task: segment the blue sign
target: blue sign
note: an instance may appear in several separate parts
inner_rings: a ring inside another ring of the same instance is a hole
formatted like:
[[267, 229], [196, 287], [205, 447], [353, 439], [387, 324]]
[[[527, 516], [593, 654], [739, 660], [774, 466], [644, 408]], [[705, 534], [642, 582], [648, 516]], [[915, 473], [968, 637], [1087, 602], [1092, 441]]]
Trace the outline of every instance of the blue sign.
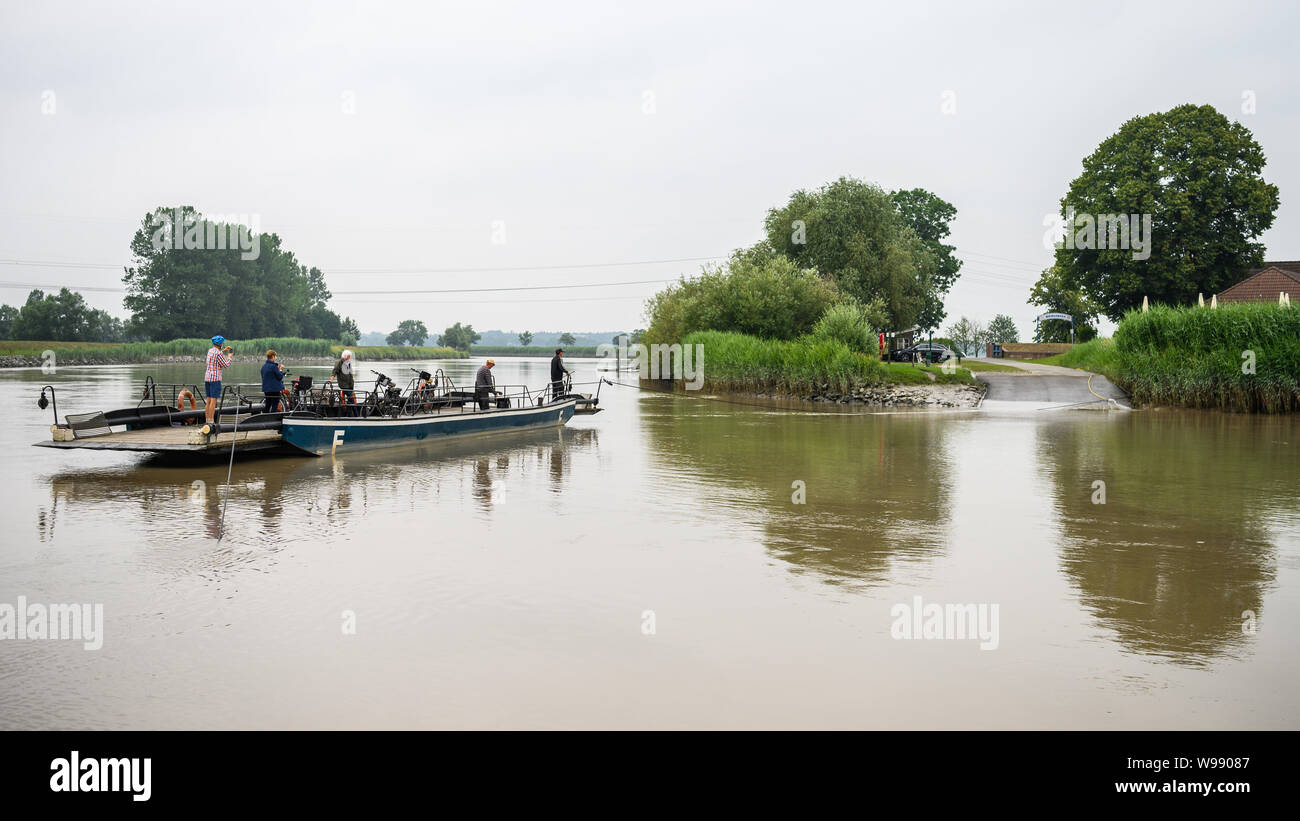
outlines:
[[1072, 316], [1064, 313], [1047, 313], [1038, 317], [1036, 321], [1047, 319], [1054, 319], [1070, 321], [1072, 324]]

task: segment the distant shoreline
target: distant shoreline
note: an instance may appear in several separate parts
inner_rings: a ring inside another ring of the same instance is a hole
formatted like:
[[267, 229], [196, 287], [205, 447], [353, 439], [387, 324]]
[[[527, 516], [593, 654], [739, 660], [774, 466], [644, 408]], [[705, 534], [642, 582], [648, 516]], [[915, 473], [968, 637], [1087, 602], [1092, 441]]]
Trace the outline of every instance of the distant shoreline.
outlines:
[[[180, 339], [162, 342], [110, 343], [8, 340], [0, 342], [0, 368], [43, 367], [50, 358], [55, 366], [123, 365], [140, 364], [203, 363], [210, 344], [207, 340]], [[334, 341], [291, 338], [264, 338], [231, 342], [235, 362], [261, 362], [268, 349], [276, 349], [283, 361], [319, 364], [333, 364], [346, 346]], [[469, 353], [441, 347], [373, 346], [350, 346], [360, 361], [408, 361], [467, 358]]]
[[[126, 359], [66, 357], [56, 357], [58, 367], [69, 367], [154, 364], [203, 364], [206, 358], [198, 356], [157, 356], [140, 359]], [[11, 369], [41, 367], [45, 362], [40, 356], [20, 355], [0, 355], [0, 369]], [[468, 356], [420, 356], [402, 357], [365, 355], [358, 353], [357, 362], [410, 362], [434, 359], [464, 359]], [[301, 356], [290, 356], [280, 357], [282, 362], [297, 364], [320, 365], [333, 365], [339, 357]], [[264, 356], [237, 355], [232, 358], [235, 363], [258, 363], [264, 360]]]

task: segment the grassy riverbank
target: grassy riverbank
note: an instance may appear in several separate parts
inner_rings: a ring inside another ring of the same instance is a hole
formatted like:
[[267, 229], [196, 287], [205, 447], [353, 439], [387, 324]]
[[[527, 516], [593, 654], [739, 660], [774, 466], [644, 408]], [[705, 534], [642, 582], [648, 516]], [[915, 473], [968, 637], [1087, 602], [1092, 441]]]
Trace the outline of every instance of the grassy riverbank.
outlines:
[[1113, 340], [1108, 338], [1097, 338], [1085, 343], [1078, 344], [1068, 352], [1032, 361], [1039, 363], [1081, 369], [1105, 375], [1113, 381], [1118, 379], [1118, 359]]
[[989, 372], [1012, 373], [1020, 372], [1020, 369], [1010, 366], [991, 362], [986, 359], [963, 358], [960, 367], [969, 369], [976, 372]]
[[1155, 307], [1146, 312], [1131, 312], [1119, 323], [1113, 340], [1095, 340], [1075, 347], [1069, 353], [1039, 361], [1101, 373], [1127, 391], [1136, 403], [1270, 413], [1300, 410], [1300, 309], [1264, 303], [1228, 303], [1215, 309]]
[[[110, 343], [0, 340], [0, 358], [41, 360], [45, 351], [53, 351], [57, 361], [69, 364], [128, 364], [203, 358], [211, 345], [208, 339], [180, 339], [164, 342]], [[334, 341], [293, 338], [266, 338], [249, 340], [234, 340], [229, 343], [237, 357], [264, 356], [267, 349], [275, 349], [283, 359], [304, 358], [327, 359], [337, 357], [346, 347]], [[449, 348], [394, 346], [352, 346], [359, 359], [378, 360], [402, 360], [463, 358], [469, 355]]]
[[812, 395], [827, 391], [849, 393], [858, 388], [884, 385], [945, 384], [975, 384], [968, 372], [960, 368], [949, 374], [936, 367], [922, 368], [903, 363], [883, 363], [874, 356], [858, 352], [838, 340], [806, 337], [788, 341], [765, 339], [738, 333], [702, 331], [687, 335], [684, 345], [703, 345], [704, 387], [709, 390], [752, 393], [784, 393], [794, 395]]

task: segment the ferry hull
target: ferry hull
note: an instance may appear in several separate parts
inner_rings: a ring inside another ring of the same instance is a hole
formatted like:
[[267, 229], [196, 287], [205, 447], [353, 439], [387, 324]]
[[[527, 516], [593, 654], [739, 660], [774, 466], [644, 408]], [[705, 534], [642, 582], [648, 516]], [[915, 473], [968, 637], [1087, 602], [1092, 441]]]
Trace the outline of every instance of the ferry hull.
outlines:
[[314, 455], [375, 449], [490, 434], [541, 428], [563, 426], [574, 416], [576, 401], [571, 400], [540, 406], [483, 411], [467, 411], [388, 419], [364, 419], [335, 418], [329, 419], [284, 419], [281, 429], [283, 441], [301, 450]]

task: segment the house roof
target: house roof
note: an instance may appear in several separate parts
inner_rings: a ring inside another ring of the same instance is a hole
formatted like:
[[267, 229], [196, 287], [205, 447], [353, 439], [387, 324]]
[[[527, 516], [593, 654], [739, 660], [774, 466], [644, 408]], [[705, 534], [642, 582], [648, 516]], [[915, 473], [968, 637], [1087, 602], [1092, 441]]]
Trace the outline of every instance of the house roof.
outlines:
[[1270, 268], [1278, 268], [1294, 274], [1300, 275], [1300, 261], [1266, 261], [1263, 267], [1251, 269], [1247, 270], [1247, 276], [1252, 276]]
[[[1273, 264], [1256, 272], [1217, 295], [1219, 301], [1276, 301], [1279, 293], [1285, 291], [1289, 293], [1292, 289], [1300, 290], [1300, 272], [1285, 269]], [[1281, 263], [1295, 265], [1300, 266], [1296, 263]]]

